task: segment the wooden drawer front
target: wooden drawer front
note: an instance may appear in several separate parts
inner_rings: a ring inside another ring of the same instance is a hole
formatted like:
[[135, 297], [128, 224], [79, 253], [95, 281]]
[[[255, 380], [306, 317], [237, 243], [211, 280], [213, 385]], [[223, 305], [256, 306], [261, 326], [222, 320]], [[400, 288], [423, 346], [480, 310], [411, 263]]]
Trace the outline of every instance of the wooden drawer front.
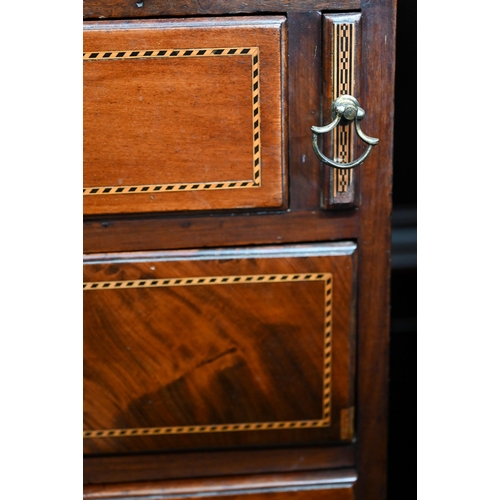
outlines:
[[84, 38], [84, 214], [96, 214], [275, 207], [284, 207], [285, 201], [284, 124], [284, 92], [285, 17], [272, 16], [259, 18], [99, 22], [85, 23]]
[[86, 453], [157, 450], [331, 442], [352, 439], [355, 246], [347, 243], [195, 252], [170, 252], [165, 254], [97, 256], [87, 259], [84, 271], [84, 447]]
[[[353, 500], [353, 490], [350, 486], [349, 488], [319, 489], [308, 489], [289, 491], [265, 492], [233, 494], [217, 496], [226, 500]], [[167, 494], [159, 497], [153, 497], [157, 500], [163, 500], [178, 498]], [[189, 496], [182, 496], [186, 500], [192, 500], [201, 498], [196, 494]]]
[[[220, 498], [224, 500], [354, 500], [353, 486], [340, 487], [331, 488], [314, 488], [298, 489], [279, 491], [264, 491], [252, 492], [246, 491], [241, 493], [231, 494], [222, 493], [220, 492], [202, 496], [202, 498]], [[144, 500], [168, 500], [181, 498], [185, 500], [194, 500], [200, 498], [200, 494], [196, 492], [189, 494], [182, 494], [182, 496], [163, 492], [154, 494], [139, 497]], [[99, 499], [104, 500], [126, 500], [131, 499], [135, 500], [139, 498], [132, 493], [124, 491], [121, 495], [117, 496], [91, 495], [85, 495], [83, 500], [95, 500]]]
[[[301, 490], [295, 491], [271, 492], [265, 492], [247, 495], [247, 494], [224, 496], [224, 500], [353, 500], [353, 492], [352, 488], [334, 489]], [[197, 498], [195, 495], [190, 498]]]
[[163, 500], [178, 498], [190, 499], [211, 497], [238, 500], [352, 500], [354, 487], [358, 476], [353, 469], [342, 469], [340, 470], [301, 472], [285, 474], [274, 474], [239, 476], [229, 476], [206, 479], [197, 479], [156, 482], [127, 483], [107, 485], [89, 485], [84, 488], [84, 500], [126, 499]]

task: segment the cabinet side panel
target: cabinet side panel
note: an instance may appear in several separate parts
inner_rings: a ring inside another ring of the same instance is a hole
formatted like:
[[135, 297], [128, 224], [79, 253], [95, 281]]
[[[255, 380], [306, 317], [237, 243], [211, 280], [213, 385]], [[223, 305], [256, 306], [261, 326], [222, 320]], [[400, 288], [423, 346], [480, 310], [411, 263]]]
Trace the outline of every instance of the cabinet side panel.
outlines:
[[363, 121], [363, 128], [380, 140], [364, 164], [360, 181], [361, 201], [359, 209], [360, 225], [359, 281], [358, 364], [357, 416], [358, 428], [358, 459], [359, 481], [357, 485], [357, 498], [380, 500], [386, 499], [387, 451], [389, 319], [390, 237], [391, 194], [392, 190], [392, 150], [394, 110], [393, 106], [394, 82], [396, 0], [384, 0], [377, 2], [364, 2], [362, 7], [363, 61], [360, 83], [361, 87], [360, 98], [371, 109]]

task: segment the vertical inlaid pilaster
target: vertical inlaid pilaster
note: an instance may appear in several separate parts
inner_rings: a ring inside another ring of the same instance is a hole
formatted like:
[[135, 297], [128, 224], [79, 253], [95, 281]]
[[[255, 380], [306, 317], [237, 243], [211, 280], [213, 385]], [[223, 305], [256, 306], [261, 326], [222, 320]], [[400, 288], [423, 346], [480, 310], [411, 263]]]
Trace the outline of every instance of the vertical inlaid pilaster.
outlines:
[[[359, 65], [359, 24], [360, 14], [339, 14], [337, 15], [325, 15], [324, 26], [324, 61], [325, 83], [323, 91], [324, 98], [323, 107], [323, 124], [329, 123], [332, 119], [331, 105], [339, 96], [346, 95], [358, 97], [358, 93], [356, 77], [356, 69]], [[330, 208], [340, 205], [353, 204], [355, 196], [355, 184], [356, 172], [354, 168], [346, 170], [329, 167], [325, 165], [325, 187], [323, 193], [323, 208]], [[323, 149], [325, 153], [339, 163], [348, 163], [353, 161], [356, 144], [353, 124], [337, 126], [327, 139], [325, 134]]]

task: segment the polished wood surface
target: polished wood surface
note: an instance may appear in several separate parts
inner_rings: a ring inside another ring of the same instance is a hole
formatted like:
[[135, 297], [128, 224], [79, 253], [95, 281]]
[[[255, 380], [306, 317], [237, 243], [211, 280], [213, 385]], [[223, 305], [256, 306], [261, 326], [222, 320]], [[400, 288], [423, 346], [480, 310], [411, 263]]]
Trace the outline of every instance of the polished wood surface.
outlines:
[[129, 213], [269, 207], [283, 207], [286, 201], [286, 164], [283, 152], [285, 111], [283, 83], [286, 79], [282, 60], [286, 47], [285, 17], [270, 16], [263, 18], [227, 18], [185, 21], [171, 20], [126, 22], [86, 23], [84, 33], [84, 214]]
[[[217, 495], [218, 498], [222, 498], [226, 500], [354, 500], [352, 487], [336, 487], [334, 488], [321, 488], [278, 491], [245, 492], [240, 494], [231, 494]], [[152, 496], [144, 495], [140, 497], [146, 500], [167, 500], [179, 498], [178, 496], [166, 492], [158, 495], [155, 491]], [[138, 498], [134, 491], [131, 497], [128, 489], [114, 496], [108, 497], [104, 496], [98, 497], [84, 496], [84, 499], [97, 498], [134, 499]], [[184, 495], [181, 498], [188, 500], [193, 500], [201, 498], [197, 492], [192, 494]]]
[[337, 0], [333, 2], [329, 0], [254, 0], [250, 1], [236, 0], [185, 0], [181, 2], [165, 2], [161, 0], [145, 0], [141, 2], [134, 0], [83, 0], [83, 18], [93, 19], [129, 17], [134, 18], [165, 15], [166, 16], [189, 16], [204, 15], [208, 16], [224, 14], [244, 14], [260, 12], [277, 12], [281, 13], [297, 11], [329, 10], [333, 7], [337, 10], [360, 10], [360, 0]]
[[321, 165], [311, 147], [311, 126], [317, 124], [320, 112], [321, 92], [321, 27], [322, 17], [320, 12], [312, 12], [302, 13], [290, 12], [288, 18], [289, 32], [289, 127], [290, 175], [291, 179], [290, 190], [290, 209], [295, 210], [313, 210], [320, 207], [321, 191]]
[[241, 214], [202, 216], [188, 218], [169, 216], [145, 217], [104, 217], [84, 220], [84, 253], [103, 252], [132, 251], [179, 249], [194, 247], [227, 246], [241, 245], [294, 243], [300, 241], [317, 242], [351, 240], [356, 238], [358, 233], [358, 219], [355, 210], [344, 213], [317, 210], [312, 212], [304, 211], [289, 211], [277, 214]]
[[345, 444], [340, 446], [268, 448], [261, 449], [225, 450], [213, 450], [209, 452], [176, 452], [147, 454], [87, 456], [84, 461], [83, 475], [85, 484], [100, 485], [104, 484], [143, 481], [159, 481], [169, 479], [200, 477], [216, 477], [221, 475], [221, 471], [227, 476], [263, 474], [267, 473], [343, 469], [354, 467], [355, 444]]
[[84, 432], [86, 453], [316, 442], [352, 439], [346, 414], [353, 403], [353, 390], [355, 246], [351, 245], [285, 246], [279, 251], [257, 248], [219, 251], [215, 255], [199, 252], [186, 259], [183, 253], [141, 255], [140, 259], [117, 257], [102, 263], [89, 262], [84, 269]]
[[[331, 123], [333, 119], [331, 111], [332, 103], [341, 95], [347, 94], [359, 98], [360, 85], [359, 80], [361, 65], [361, 42], [362, 32], [360, 26], [361, 13], [343, 13], [341, 14], [324, 14], [323, 19], [323, 89], [322, 126]], [[359, 170], [356, 168], [349, 170], [338, 169], [322, 164], [323, 176], [322, 205], [324, 209], [336, 209], [359, 205]], [[320, 149], [327, 157], [342, 163], [351, 162], [361, 155], [363, 150], [355, 132], [353, 124], [344, 125], [340, 123], [331, 134], [320, 135]], [[367, 106], [363, 103], [359, 103], [364, 110]]]
[[83, 220], [83, 244], [85, 253], [126, 251], [161, 250], [166, 248], [215, 247], [223, 246], [294, 243], [298, 241], [317, 242], [351, 240], [358, 236], [358, 219], [356, 211], [345, 211], [341, 213], [317, 209], [313, 211], [289, 211], [277, 214], [267, 213], [252, 214], [246, 213], [234, 213], [230, 215], [214, 214], [210, 217], [204, 218], [183, 215], [175, 217], [144, 217], [136, 216], [128, 218], [109, 216]]
[[353, 496], [353, 489], [357, 476], [355, 471], [351, 469], [346, 469], [339, 471], [319, 471], [298, 473], [227, 477], [223, 479], [203, 479], [185, 480], [151, 483], [129, 483], [106, 486], [85, 486], [84, 491], [84, 500], [131, 498], [161, 499], [180, 498], [198, 498], [202, 496], [214, 496], [236, 500], [250, 499], [254, 500], [283, 500], [291, 498], [298, 500], [351, 500]]
[[311, 149], [311, 125], [317, 125], [321, 114], [321, 97], [323, 73], [321, 66], [322, 40], [321, 35], [322, 17], [319, 12], [299, 12], [291, 11], [288, 16], [288, 56], [284, 58], [287, 63], [288, 124], [287, 154], [289, 166], [289, 194], [288, 210], [275, 214], [261, 210], [256, 214], [243, 210], [234, 210], [229, 216], [215, 210], [208, 217], [198, 213], [193, 217], [145, 214], [139, 217], [101, 216], [86, 217], [84, 224], [84, 252], [103, 252], [157, 249], [239, 245], [343, 240], [357, 238], [358, 214], [353, 210], [341, 210], [334, 214], [321, 209], [324, 168]]
[[374, 2], [362, 1], [363, 28], [361, 86], [360, 97], [362, 102], [370, 104], [370, 111], [363, 122], [363, 127], [381, 140], [362, 167], [360, 183], [361, 202], [359, 210], [360, 233], [359, 237], [360, 251], [358, 331], [359, 342], [357, 371], [358, 383], [357, 396], [359, 405], [357, 409], [358, 462], [359, 480], [356, 494], [362, 499], [382, 499], [386, 497], [387, 446], [389, 317], [390, 243], [390, 229], [392, 170], [393, 105], [394, 83], [396, 0], [381, 0]]
[[[195, 450], [187, 446], [184, 451], [169, 450], [151, 452], [86, 455], [85, 462], [85, 482], [94, 484], [94, 492], [117, 491], [131, 481], [144, 482], [145, 493], [152, 481], [180, 478], [192, 478], [201, 473], [220, 482], [228, 475], [250, 475], [276, 471], [327, 469], [354, 467], [359, 477], [355, 485], [356, 500], [383, 500], [386, 496], [387, 389], [388, 379], [389, 266], [392, 157], [395, 0], [358, 1], [354, 0], [327, 1], [301, 0], [297, 1], [245, 2], [213, 0], [188, 0], [184, 2], [84, 0], [85, 19], [202, 16], [245, 14], [286, 15], [287, 56], [282, 58], [285, 79], [282, 83], [285, 95], [283, 146], [288, 165], [288, 200], [281, 208], [211, 210], [207, 212], [146, 213], [129, 215], [95, 213], [84, 218], [84, 249], [88, 266], [93, 265], [92, 259], [100, 259], [103, 267], [112, 268], [116, 256], [107, 253], [120, 252], [123, 259], [139, 258], [145, 252], [178, 250], [189, 254], [188, 260], [201, 249], [269, 244], [278, 248], [283, 244], [355, 241], [358, 251], [356, 286], [357, 306], [352, 312], [357, 341], [355, 355], [348, 363], [356, 386], [351, 400], [356, 401], [354, 420], [355, 442], [345, 445], [334, 439], [311, 441], [311, 434], [303, 441], [282, 446], [278, 439], [263, 447], [232, 446], [220, 449], [208, 447]], [[357, 196], [352, 204], [331, 210], [322, 208], [326, 172], [310, 148], [310, 127], [324, 111], [324, 75], [328, 73], [324, 35], [328, 36], [328, 18], [339, 11], [361, 12], [359, 44], [361, 59], [357, 79], [359, 104], [367, 111], [362, 130], [381, 140], [357, 172]], [[290, 499], [290, 490], [273, 493]], [[293, 432], [317, 432], [321, 429], [306, 429]], [[318, 494], [332, 495], [333, 489]], [[307, 495], [310, 491], [302, 491], [296, 495]]]

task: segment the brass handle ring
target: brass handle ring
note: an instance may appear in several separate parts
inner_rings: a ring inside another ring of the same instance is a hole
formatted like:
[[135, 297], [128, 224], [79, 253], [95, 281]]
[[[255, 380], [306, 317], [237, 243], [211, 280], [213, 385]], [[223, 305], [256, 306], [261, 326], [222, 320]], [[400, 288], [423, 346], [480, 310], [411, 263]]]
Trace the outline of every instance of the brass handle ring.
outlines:
[[[360, 126], [359, 121], [363, 119], [365, 115], [365, 111], [360, 107], [358, 101], [353, 97], [349, 95], [342, 95], [333, 102], [331, 110], [333, 121], [328, 125], [320, 127], [312, 126], [313, 133], [312, 146], [315, 153], [321, 161], [333, 167], [341, 169], [350, 169], [362, 163], [369, 155], [374, 145], [378, 143], [379, 139], [370, 137], [363, 133]], [[331, 131], [340, 123], [345, 124], [354, 121], [356, 132], [361, 139], [368, 144], [368, 147], [362, 155], [357, 159], [349, 163], [339, 163], [327, 157], [319, 150], [318, 143], [318, 134], [323, 134]]]

